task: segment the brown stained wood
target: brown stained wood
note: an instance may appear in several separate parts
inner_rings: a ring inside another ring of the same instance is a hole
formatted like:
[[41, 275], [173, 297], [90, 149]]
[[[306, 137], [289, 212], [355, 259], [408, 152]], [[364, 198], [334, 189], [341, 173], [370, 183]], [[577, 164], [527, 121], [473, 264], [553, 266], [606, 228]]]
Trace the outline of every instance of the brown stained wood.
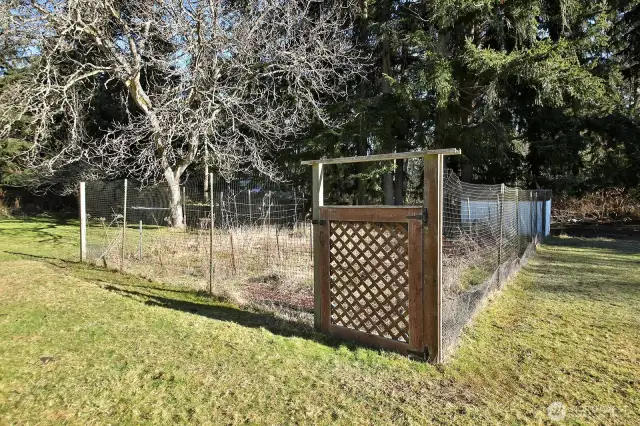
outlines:
[[[321, 231], [320, 226], [313, 224], [313, 239], [314, 277], [314, 325], [317, 330], [322, 330], [322, 295], [323, 275], [327, 270], [322, 271], [322, 253], [323, 247], [321, 243]], [[312, 170], [313, 209], [312, 212], [312, 217], [315, 221], [320, 219], [321, 212], [320, 210], [324, 203], [323, 184], [323, 166], [320, 164], [314, 164]], [[328, 269], [328, 262], [326, 268]]]
[[398, 206], [382, 207], [378, 206], [360, 207], [351, 206], [347, 207], [335, 207], [323, 207], [325, 217], [330, 221], [348, 221], [371, 222], [400, 222], [405, 223], [408, 221], [407, 216], [422, 215], [422, 208], [418, 207], [408, 207]]
[[424, 272], [424, 304], [424, 343], [428, 348], [430, 362], [441, 362], [441, 295], [442, 273], [442, 196], [443, 170], [443, 155], [430, 155], [424, 157], [424, 201], [429, 213], [427, 224], [424, 234], [423, 268]]
[[423, 326], [424, 322], [423, 311], [423, 291], [422, 244], [423, 226], [422, 221], [416, 220], [409, 220], [409, 244], [408, 248], [409, 252], [409, 322], [410, 326], [409, 333], [409, 346], [412, 351], [422, 352], [424, 348], [424, 339]]
[[[330, 250], [329, 225], [328, 221], [323, 224], [315, 225], [319, 232], [318, 245], [318, 262], [317, 266], [319, 270], [320, 287], [319, 302], [320, 324], [319, 329], [324, 332], [328, 332], [329, 330], [331, 312], [330, 307], [331, 298], [330, 293]], [[320, 218], [324, 220], [323, 212], [321, 209]]]
[[[409, 280], [409, 231], [407, 223], [411, 220], [420, 224], [422, 219], [409, 219], [408, 217], [421, 217], [422, 207], [382, 208], [369, 206], [368, 208], [321, 208], [321, 216], [328, 228], [329, 242], [329, 275], [330, 317], [331, 325], [407, 344], [410, 338]], [[418, 234], [417, 246], [420, 251], [422, 242]], [[422, 261], [418, 252], [418, 265]]]
[[329, 332], [331, 335], [340, 339], [356, 341], [365, 345], [373, 347], [392, 350], [406, 355], [409, 349], [409, 345], [406, 343], [355, 330], [337, 325], [330, 325]]
[[330, 159], [323, 159], [307, 161], [302, 161], [301, 165], [330, 164], [335, 164], [356, 163], [380, 161], [387, 161], [403, 159], [420, 158], [429, 155], [460, 155], [461, 153], [460, 149], [453, 148], [449, 149], [442, 149], [410, 152], [398, 153], [391, 153], [374, 155], [350, 157], [346, 157]]

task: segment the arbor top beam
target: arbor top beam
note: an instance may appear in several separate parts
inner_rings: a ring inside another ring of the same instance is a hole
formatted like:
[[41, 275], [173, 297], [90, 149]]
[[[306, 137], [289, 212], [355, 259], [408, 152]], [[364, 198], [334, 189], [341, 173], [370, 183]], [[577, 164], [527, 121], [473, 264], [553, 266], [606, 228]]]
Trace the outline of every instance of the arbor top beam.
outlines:
[[373, 155], [364, 156], [348, 157], [329, 159], [323, 159], [304, 161], [301, 162], [302, 165], [327, 164], [337, 164], [356, 163], [393, 160], [415, 158], [431, 155], [460, 155], [462, 150], [455, 148], [450, 149], [442, 149], [418, 151], [399, 153], [393, 153]]

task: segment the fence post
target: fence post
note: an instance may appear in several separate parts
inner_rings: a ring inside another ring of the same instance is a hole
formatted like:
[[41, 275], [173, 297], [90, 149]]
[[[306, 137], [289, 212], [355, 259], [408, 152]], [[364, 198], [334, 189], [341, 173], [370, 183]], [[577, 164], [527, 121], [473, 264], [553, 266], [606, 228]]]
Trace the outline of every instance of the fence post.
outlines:
[[538, 239], [538, 228], [538, 221], [539, 223], [538, 214], [538, 190], [533, 191], [533, 203], [535, 210], [533, 220], [535, 224], [535, 230], [536, 228], [535, 236], [535, 240], [537, 243]]
[[423, 256], [424, 285], [423, 287], [424, 339], [429, 359], [434, 362], [442, 362], [442, 320], [441, 305], [442, 273], [442, 225], [444, 156], [440, 154], [424, 156], [424, 205], [427, 209], [428, 217], [424, 233]]
[[125, 246], [126, 238], [127, 214], [127, 200], [128, 184], [128, 180], [124, 178], [124, 188], [123, 211], [123, 222], [122, 235], [121, 248], [120, 271], [122, 272], [124, 269]]
[[542, 238], [544, 238], [548, 235], [546, 234], [547, 224], [547, 191], [543, 189], [542, 195], [543, 193], [542, 206]]
[[235, 217], [235, 227], [238, 228], [239, 226], [239, 218], [237, 204], [237, 196], [238, 196], [240, 192], [237, 193], [230, 191], [231, 194], [233, 194], [233, 198]]
[[187, 232], [187, 223], [186, 204], [186, 189], [183, 185], [182, 190], [182, 198], [181, 196], [182, 202], [183, 222], [185, 232]]
[[516, 195], [516, 233], [518, 240], [518, 257], [522, 256], [521, 255], [521, 243], [520, 222], [520, 218], [519, 197], [519, 189], [517, 188], [515, 189]]
[[209, 258], [209, 293], [212, 294], [213, 284], [213, 279], [215, 270], [214, 263], [214, 256], [213, 252], [214, 246], [213, 240], [214, 232], [214, 208], [213, 185], [213, 172], [209, 176], [209, 191], [211, 195], [209, 198], [210, 206], [210, 244], [209, 251], [210, 249]]
[[280, 226], [276, 225], [276, 231], [275, 229], [276, 239], [277, 253], [279, 263], [281, 260], [280, 248], [279, 239], [279, 227]]
[[251, 195], [251, 188], [247, 189], [248, 199], [249, 217], [249, 226], [252, 226], [253, 224], [252, 212]]
[[143, 227], [142, 220], [140, 220], [139, 223], [139, 261], [143, 260], [142, 259], [142, 244], [143, 240], [142, 239]]
[[229, 228], [229, 234], [231, 251], [231, 255], [232, 267], [234, 274], [234, 275], [237, 274], [237, 270], [236, 265], [234, 248], [233, 237], [231, 228]]
[[529, 200], [528, 204], [529, 206], [529, 233], [532, 237], [533, 233], [533, 228], [532, 209], [532, 199], [533, 199], [532, 195], [532, 191], [528, 191], [529, 197], [528, 196]]
[[85, 263], [87, 252], [87, 239], [86, 228], [87, 224], [86, 205], [86, 191], [85, 182], [80, 182], [79, 196], [80, 212], [80, 261]]
[[501, 191], [498, 197], [498, 217], [500, 229], [499, 239], [498, 256], [498, 283], [500, 283], [500, 275], [501, 275], [499, 270], [502, 263], [503, 252], [503, 241], [504, 219], [504, 193], [505, 187], [503, 183], [501, 186]]
[[321, 230], [321, 226], [318, 221], [320, 220], [320, 209], [324, 204], [323, 164], [315, 163], [312, 166], [312, 179], [313, 201], [312, 217], [314, 222], [313, 227], [313, 237], [314, 269], [314, 325], [316, 329], [323, 331], [328, 331], [329, 324], [323, 324], [323, 301], [322, 286], [323, 272], [319, 260], [321, 257], [321, 251], [322, 244], [320, 244]]
[[221, 226], [223, 230], [225, 227], [225, 220], [224, 207], [223, 192], [220, 192], [220, 204], [221, 222]]

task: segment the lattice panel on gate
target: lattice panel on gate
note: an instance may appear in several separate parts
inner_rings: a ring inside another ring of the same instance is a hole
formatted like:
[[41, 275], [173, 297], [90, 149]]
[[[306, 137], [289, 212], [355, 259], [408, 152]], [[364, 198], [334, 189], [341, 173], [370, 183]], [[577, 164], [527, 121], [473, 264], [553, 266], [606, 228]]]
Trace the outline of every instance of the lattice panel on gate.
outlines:
[[331, 323], [336, 325], [406, 343], [409, 343], [409, 274], [408, 225], [403, 223], [354, 222], [352, 221], [330, 221], [330, 273]]

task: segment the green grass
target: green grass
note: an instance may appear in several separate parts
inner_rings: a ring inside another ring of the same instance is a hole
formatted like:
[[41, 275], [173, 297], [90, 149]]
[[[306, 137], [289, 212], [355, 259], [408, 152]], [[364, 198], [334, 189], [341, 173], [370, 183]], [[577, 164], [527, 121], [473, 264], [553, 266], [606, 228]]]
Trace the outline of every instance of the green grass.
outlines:
[[455, 358], [445, 366], [432, 366], [387, 353], [330, 340], [305, 328], [262, 313], [243, 311], [233, 305], [181, 289], [67, 261], [78, 256], [76, 227], [46, 219], [26, 221], [0, 221], [0, 423], [147, 424], [189, 423], [200, 424], [394, 423], [487, 424], [550, 423], [546, 408], [555, 401], [564, 404], [567, 424], [634, 424], [640, 416], [640, 243], [632, 241], [589, 240], [570, 238], [550, 239], [513, 283], [481, 313], [463, 340]]

